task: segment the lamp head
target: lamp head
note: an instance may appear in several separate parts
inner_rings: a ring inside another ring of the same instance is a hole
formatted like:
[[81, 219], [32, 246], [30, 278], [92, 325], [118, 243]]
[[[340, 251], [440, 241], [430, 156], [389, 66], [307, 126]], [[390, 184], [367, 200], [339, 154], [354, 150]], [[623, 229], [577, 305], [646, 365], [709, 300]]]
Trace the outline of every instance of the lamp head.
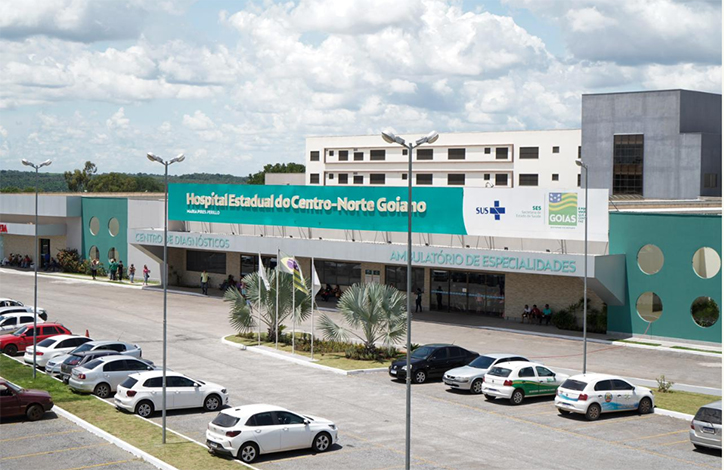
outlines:
[[426, 137], [427, 143], [430, 144], [431, 144], [437, 141], [439, 137], [439, 134], [435, 131], [431, 131]]
[[148, 153], [147, 154], [147, 158], [151, 161], [162, 163], [163, 163], [163, 160], [159, 157], [150, 152]]
[[181, 162], [185, 160], [185, 157], [183, 153], [181, 154], [171, 160], [170, 163], [172, 163]]
[[34, 166], [31, 162], [26, 159], [22, 159], [22, 164], [26, 166], [32, 166], [30, 167]]
[[587, 169], [587, 166], [580, 160], [576, 160], [575, 162], [577, 166], [582, 167], [586, 169]]
[[381, 133], [383, 139], [388, 143], [395, 143], [397, 138], [391, 131], [386, 130]]
[[40, 164], [40, 167], [48, 166], [53, 162], [49, 159]]

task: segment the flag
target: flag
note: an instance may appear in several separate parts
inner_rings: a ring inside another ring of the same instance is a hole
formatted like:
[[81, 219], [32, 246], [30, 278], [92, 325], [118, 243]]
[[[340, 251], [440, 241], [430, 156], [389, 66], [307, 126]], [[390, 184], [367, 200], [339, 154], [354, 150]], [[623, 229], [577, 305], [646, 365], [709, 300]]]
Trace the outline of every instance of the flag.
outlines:
[[293, 275], [294, 288], [304, 293], [308, 293], [301, 270], [300, 266], [294, 258], [289, 256], [282, 253], [281, 256], [281, 262], [279, 265], [283, 271]]
[[314, 265], [312, 265], [312, 293], [315, 294], [320, 290], [322, 286], [317, 273], [316, 269]]
[[265, 269], [262, 260], [260, 253], [259, 256], [259, 276], [261, 279], [267, 291], [271, 290], [270, 289], [270, 284], [266, 275]]

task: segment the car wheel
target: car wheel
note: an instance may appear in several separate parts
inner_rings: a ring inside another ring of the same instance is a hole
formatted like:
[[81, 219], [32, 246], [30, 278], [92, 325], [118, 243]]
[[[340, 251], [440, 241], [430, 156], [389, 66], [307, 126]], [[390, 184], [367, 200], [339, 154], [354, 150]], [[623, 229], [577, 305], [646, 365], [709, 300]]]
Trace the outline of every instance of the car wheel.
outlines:
[[518, 405], [522, 403], [524, 398], [524, 394], [522, 390], [520, 389], [516, 389], [511, 396], [510, 401], [510, 403], [514, 405]]
[[216, 394], [212, 394], [207, 397], [204, 402], [204, 409], [207, 411], [214, 411], [218, 410], [221, 406], [222, 402], [220, 397]]
[[312, 447], [315, 452], [323, 452], [327, 451], [331, 447], [332, 441], [331, 436], [325, 432], [321, 432], [314, 439]]
[[99, 383], [94, 389], [93, 394], [94, 394], [99, 397], [104, 399], [109, 397], [111, 393], [110, 386], [106, 383]]
[[38, 404], [31, 404], [26, 410], [26, 416], [28, 420], [32, 421], [36, 421], [40, 419], [44, 414], [44, 410], [42, 406]]
[[485, 399], [489, 401], [493, 401], [497, 398], [495, 396], [487, 394], [485, 394]]
[[594, 421], [600, 418], [601, 412], [601, 406], [596, 403], [592, 403], [587, 410], [585, 415], [587, 420], [592, 421]]
[[559, 414], [564, 415], [569, 415], [570, 413], [570, 411], [562, 409], [559, 408], [558, 410]]
[[653, 412], [653, 408], [651, 399], [647, 397], [645, 397], [640, 400], [638, 407], [638, 410], [639, 414], [647, 414]]
[[425, 382], [427, 378], [426, 374], [424, 370], [419, 370], [414, 373], [414, 377], [413, 378], [415, 383], [420, 384], [424, 383]]
[[149, 401], [145, 400], [137, 404], [135, 411], [136, 414], [142, 417], [146, 418], [150, 416], [154, 411], [154, 405]]
[[17, 353], [18, 349], [16, 345], [12, 344], [8, 345], [4, 348], [4, 353], [9, 356], [13, 356]]
[[482, 379], [477, 379], [472, 382], [470, 390], [472, 394], [481, 394], [482, 392]]
[[258, 457], [259, 453], [258, 446], [252, 442], [248, 442], [243, 444], [240, 448], [238, 453], [238, 457], [242, 462], [247, 463], [251, 463]]

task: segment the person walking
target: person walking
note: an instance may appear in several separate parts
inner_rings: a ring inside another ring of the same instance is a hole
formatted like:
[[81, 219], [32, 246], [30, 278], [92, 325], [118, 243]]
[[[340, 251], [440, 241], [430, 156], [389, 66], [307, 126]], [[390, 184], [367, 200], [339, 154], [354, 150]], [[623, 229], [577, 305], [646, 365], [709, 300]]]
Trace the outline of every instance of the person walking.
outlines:
[[132, 263], [128, 269], [129, 277], [131, 283], [134, 283], [134, 281], [136, 269], [134, 265]]
[[148, 269], [147, 265], [144, 265], [143, 270], [143, 274], [144, 280], [143, 285], [148, 285], [148, 283], [150, 272], [149, 267]]
[[202, 294], [204, 295], [208, 295], [208, 274], [206, 270], [204, 270], [201, 274], [201, 282]]
[[117, 268], [118, 276], [118, 281], [122, 281], [124, 269], [123, 261], [121, 259], [118, 264], [118, 270]]
[[112, 282], [116, 280], [116, 275], [118, 267], [118, 265], [116, 261], [112, 258], [110, 261], [109, 268], [109, 278]]
[[97, 259], [93, 259], [90, 264], [90, 269], [93, 281], [94, 280], [96, 280], [97, 271], [99, 263]]
[[415, 308], [415, 312], [422, 311], [422, 292], [420, 288], [418, 288], [416, 292], [416, 296], [415, 303], [416, 304]]

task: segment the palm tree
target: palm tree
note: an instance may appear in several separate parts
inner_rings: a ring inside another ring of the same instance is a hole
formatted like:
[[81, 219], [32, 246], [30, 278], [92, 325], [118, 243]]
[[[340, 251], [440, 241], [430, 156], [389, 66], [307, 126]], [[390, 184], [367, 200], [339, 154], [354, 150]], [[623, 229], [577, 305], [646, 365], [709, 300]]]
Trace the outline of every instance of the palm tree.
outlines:
[[361, 340], [369, 351], [374, 351], [376, 342], [382, 342], [386, 347], [400, 342], [406, 332], [406, 295], [393, 287], [376, 283], [362, 285], [356, 284], [345, 290], [338, 303], [337, 307], [348, 327], [337, 325], [328, 315], [324, 314], [320, 321], [320, 327], [326, 340], [346, 341], [351, 334]]
[[[275, 270], [266, 270], [266, 274], [270, 284], [270, 289], [266, 289], [257, 272], [245, 276], [242, 280], [246, 285], [247, 301], [235, 287], [229, 288], [224, 295], [224, 301], [231, 303], [230, 312], [230, 324], [239, 332], [251, 332], [258, 328], [257, 317], [265, 326], [270, 340], [276, 337], [275, 332], [281, 332], [280, 326], [286, 320], [291, 318], [294, 310], [297, 323], [306, 320], [311, 312], [311, 296], [297, 290], [294, 294], [294, 301], [296, 308], [292, 310], [292, 296], [293, 280], [291, 274], [279, 273]], [[279, 274], [279, 311], [278, 322], [276, 316], [276, 278]]]

